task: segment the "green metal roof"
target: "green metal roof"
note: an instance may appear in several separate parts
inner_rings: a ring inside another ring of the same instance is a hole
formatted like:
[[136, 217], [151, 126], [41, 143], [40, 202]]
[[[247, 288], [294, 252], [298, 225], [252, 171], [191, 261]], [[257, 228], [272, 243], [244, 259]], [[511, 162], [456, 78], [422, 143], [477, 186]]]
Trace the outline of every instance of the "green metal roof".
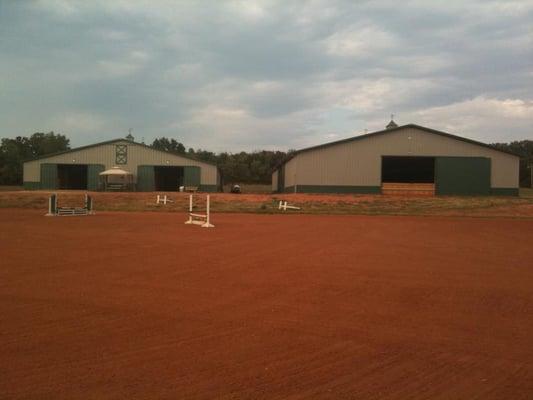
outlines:
[[134, 141], [123, 138], [118, 138], [116, 139], [100, 142], [93, 144], [79, 147], [59, 152], [44, 155], [25, 160], [22, 162], [29, 162], [51, 157], [87, 149], [118, 142], [125, 142], [130, 143], [156, 151], [175, 156], [181, 157], [192, 160], [211, 165], [216, 166], [218, 165], [212, 162], [204, 161], [186, 154], [175, 153], [163, 150], [157, 149], [143, 143], [134, 142]]

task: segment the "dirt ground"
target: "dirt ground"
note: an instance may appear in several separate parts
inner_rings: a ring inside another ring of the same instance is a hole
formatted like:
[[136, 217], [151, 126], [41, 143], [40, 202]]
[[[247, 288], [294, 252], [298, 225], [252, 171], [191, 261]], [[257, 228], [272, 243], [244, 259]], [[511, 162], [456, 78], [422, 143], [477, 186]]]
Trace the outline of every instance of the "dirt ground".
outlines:
[[0, 391], [2, 399], [381, 399], [531, 399], [533, 395], [533, 221], [516, 219], [368, 216], [214, 214], [215, 228], [210, 230], [184, 225], [184, 213], [102, 213], [89, 217], [43, 217], [42, 210], [1, 209], [0, 214]]

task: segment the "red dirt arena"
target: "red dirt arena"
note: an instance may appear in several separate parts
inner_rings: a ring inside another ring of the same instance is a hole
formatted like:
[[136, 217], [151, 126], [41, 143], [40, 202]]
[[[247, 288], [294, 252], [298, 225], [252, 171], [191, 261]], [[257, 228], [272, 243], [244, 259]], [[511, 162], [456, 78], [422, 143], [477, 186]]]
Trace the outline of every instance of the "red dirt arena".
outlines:
[[2, 399], [478, 399], [533, 399], [533, 220], [441, 217], [408, 217], [214, 214], [215, 230], [185, 225], [184, 213], [99, 213], [95, 216], [45, 218], [42, 211], [0, 209], [0, 391]]

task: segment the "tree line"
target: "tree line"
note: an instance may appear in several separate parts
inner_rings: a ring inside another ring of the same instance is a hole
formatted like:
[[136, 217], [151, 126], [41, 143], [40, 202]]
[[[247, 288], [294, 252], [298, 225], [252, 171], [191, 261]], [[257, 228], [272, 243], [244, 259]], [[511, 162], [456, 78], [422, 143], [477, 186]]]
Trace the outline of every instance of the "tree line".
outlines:
[[[154, 140], [150, 146], [156, 149], [190, 157], [200, 160], [217, 164], [226, 183], [243, 183], [266, 184], [271, 183], [271, 173], [275, 167], [292, 155], [292, 150], [287, 152], [262, 150], [262, 151], [231, 153], [227, 152], [215, 153], [207, 150], [188, 148], [182, 143], [172, 138], [161, 137]], [[63, 135], [50, 132], [48, 133], [35, 133], [29, 137], [3, 138], [0, 145], [0, 185], [22, 185], [22, 165], [24, 161], [37, 157], [64, 151], [70, 149], [70, 139]], [[531, 187], [530, 167], [533, 163], [533, 140], [523, 140], [506, 143], [497, 143], [491, 144], [494, 148], [511, 152], [520, 156], [520, 186], [525, 187]]]
[[151, 145], [155, 149], [167, 151], [175, 154], [188, 156], [199, 160], [214, 163], [217, 165], [223, 177], [224, 183], [243, 183], [266, 184], [270, 183], [273, 169], [287, 158], [293, 151], [286, 152], [280, 151], [268, 151], [264, 150], [260, 151], [231, 153], [226, 152], [216, 153], [207, 150], [190, 148], [186, 149], [184, 145], [174, 139], [170, 139], [163, 137], [155, 139]]
[[29, 137], [3, 138], [0, 144], [0, 185], [21, 185], [23, 177], [23, 162], [33, 158], [70, 149], [70, 141], [66, 136], [50, 132], [48, 133], [35, 133]]
[[[150, 146], [157, 149], [217, 164], [226, 183], [243, 183], [266, 184], [270, 183], [272, 170], [287, 157], [290, 153], [279, 151], [261, 151], [230, 153], [226, 152], [216, 153], [207, 150], [187, 148], [181, 143], [172, 138], [156, 138]], [[35, 133], [29, 137], [3, 138], [0, 145], [0, 185], [21, 185], [23, 177], [23, 162], [33, 158], [64, 151], [70, 149], [70, 140], [63, 135], [51, 132], [47, 133]]]

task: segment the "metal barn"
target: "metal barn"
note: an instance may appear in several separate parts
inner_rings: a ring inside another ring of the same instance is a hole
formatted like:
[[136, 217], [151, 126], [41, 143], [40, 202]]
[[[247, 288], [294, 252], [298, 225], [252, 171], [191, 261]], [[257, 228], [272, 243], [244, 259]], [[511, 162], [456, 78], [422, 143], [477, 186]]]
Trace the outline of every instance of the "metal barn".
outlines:
[[29, 190], [42, 189], [46, 190], [63, 189], [69, 189], [98, 190], [103, 189], [101, 173], [107, 170], [117, 167], [126, 172], [132, 177], [133, 189], [140, 191], [176, 191], [181, 186], [195, 187], [203, 191], [217, 191], [220, 185], [220, 176], [216, 165], [190, 158], [185, 156], [154, 149], [144, 144], [138, 143], [125, 139], [116, 139], [37, 158], [24, 163], [23, 172], [24, 187]]
[[441, 195], [518, 195], [519, 179], [519, 156], [494, 149], [489, 145], [414, 124], [398, 126], [392, 120], [387, 129], [347, 139], [299, 150], [272, 173], [272, 190], [277, 192], [322, 193], [379, 193], [415, 191]]

